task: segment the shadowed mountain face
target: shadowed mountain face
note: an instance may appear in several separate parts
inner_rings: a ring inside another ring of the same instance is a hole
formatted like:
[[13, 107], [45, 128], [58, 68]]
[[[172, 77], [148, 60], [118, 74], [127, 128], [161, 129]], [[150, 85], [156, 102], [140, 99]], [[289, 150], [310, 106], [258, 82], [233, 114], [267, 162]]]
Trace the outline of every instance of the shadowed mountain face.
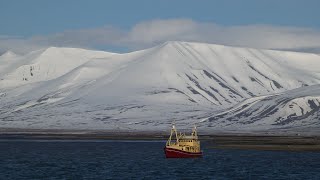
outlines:
[[[278, 127], [291, 127], [299, 119], [308, 119], [318, 107], [317, 98], [312, 95], [313, 90], [305, 92], [299, 99], [296, 93], [291, 93], [289, 98], [280, 100], [289, 90], [320, 83], [320, 56], [314, 54], [229, 47], [217, 45], [181, 42], [169, 42], [150, 49], [124, 54], [119, 54], [71, 48], [54, 48], [33, 52], [24, 56], [12, 55], [5, 55], [0, 57], [0, 127], [30, 128], [75, 129], [142, 130], [165, 130], [174, 119], [182, 126], [201, 121], [200, 126], [208, 131], [213, 130], [217, 127], [231, 129], [241, 128], [250, 131], [250, 128], [260, 129]], [[297, 89], [293, 91], [301, 92]], [[310, 89], [306, 87], [301, 89]]]

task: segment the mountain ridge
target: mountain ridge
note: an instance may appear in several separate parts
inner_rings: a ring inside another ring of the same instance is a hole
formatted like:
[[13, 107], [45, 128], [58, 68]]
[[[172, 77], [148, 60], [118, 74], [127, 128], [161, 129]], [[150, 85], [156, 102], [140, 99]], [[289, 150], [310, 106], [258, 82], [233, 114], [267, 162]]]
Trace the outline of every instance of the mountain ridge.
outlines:
[[[99, 128], [129, 130], [138, 130], [147, 129], [162, 130], [168, 126], [174, 119], [183, 126], [195, 122], [200, 122], [199, 127], [209, 131], [214, 129], [211, 122], [200, 120], [212, 117], [213, 113], [220, 113], [248, 99], [263, 96], [272, 96], [297, 88], [319, 84], [320, 80], [320, 56], [315, 54], [233, 47], [200, 43], [170, 41], [152, 48], [128, 53], [120, 54], [71, 48], [49, 48], [41, 52], [35, 52], [17, 59], [33, 63], [19, 64], [8, 70], [5, 65], [3, 68], [8, 72], [0, 75], [0, 124], [5, 127], [12, 128], [82, 128], [95, 129]], [[33, 65], [39, 63], [34, 69], [40, 68], [47, 71], [33, 71]], [[30, 75], [30, 66], [34, 74]], [[215, 121], [224, 127], [222, 122]], [[242, 124], [239, 128], [246, 129]], [[265, 125], [265, 129], [272, 128]], [[44, 76], [49, 71], [49, 76]], [[22, 78], [28, 77], [27, 81]]]

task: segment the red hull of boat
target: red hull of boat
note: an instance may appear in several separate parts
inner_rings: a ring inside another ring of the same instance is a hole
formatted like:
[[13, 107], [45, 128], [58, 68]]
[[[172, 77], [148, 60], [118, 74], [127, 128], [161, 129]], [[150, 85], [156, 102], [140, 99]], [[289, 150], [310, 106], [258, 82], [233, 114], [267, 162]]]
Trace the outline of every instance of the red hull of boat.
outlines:
[[166, 148], [166, 146], [164, 149], [166, 157], [167, 158], [198, 158], [202, 157], [202, 152], [197, 153], [187, 152], [175, 149], [170, 148]]

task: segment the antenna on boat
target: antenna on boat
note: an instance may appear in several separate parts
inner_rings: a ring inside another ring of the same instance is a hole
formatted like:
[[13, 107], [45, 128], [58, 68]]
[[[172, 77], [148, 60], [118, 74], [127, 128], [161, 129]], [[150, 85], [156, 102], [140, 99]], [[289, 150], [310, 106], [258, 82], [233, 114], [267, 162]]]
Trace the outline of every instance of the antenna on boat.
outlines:
[[195, 122], [194, 124], [194, 128], [193, 126], [192, 134], [193, 136], [197, 136], [197, 127]]
[[172, 123], [172, 129], [175, 129], [175, 118]]

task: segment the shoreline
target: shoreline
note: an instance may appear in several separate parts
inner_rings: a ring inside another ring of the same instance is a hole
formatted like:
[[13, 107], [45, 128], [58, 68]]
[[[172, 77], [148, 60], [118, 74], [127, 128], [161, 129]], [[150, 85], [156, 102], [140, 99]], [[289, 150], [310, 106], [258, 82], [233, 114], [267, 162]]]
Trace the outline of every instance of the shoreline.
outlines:
[[[307, 151], [320, 152], [320, 136], [310, 136], [288, 135], [263, 135], [251, 134], [226, 134], [200, 135], [199, 138], [205, 145], [204, 149], [229, 149], [252, 150], [260, 150], [283, 151]], [[0, 131], [0, 140], [4, 140], [8, 141], [13, 140], [85, 140], [133, 140], [166, 140], [170, 135], [166, 132], [124, 132], [116, 131], [118, 132], [96, 131], [60, 131], [53, 130], [47, 131], [42, 130], [37, 131], [33, 130], [15, 131], [9, 130], [11, 131]]]

